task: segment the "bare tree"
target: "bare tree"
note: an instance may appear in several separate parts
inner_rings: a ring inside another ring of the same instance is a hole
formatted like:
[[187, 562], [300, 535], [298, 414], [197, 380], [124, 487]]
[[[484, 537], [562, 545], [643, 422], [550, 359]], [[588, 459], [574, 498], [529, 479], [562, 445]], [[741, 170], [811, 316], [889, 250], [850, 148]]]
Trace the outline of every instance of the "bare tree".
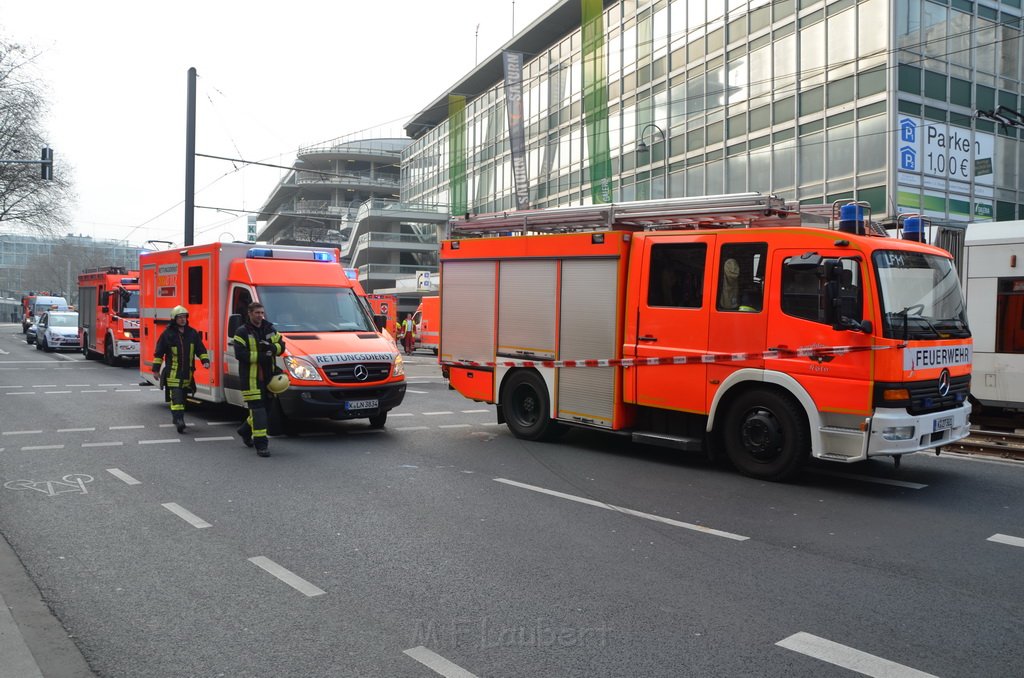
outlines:
[[[30, 160], [39, 158], [41, 149], [47, 144], [41, 122], [47, 108], [44, 86], [38, 77], [34, 65], [37, 55], [24, 46], [0, 37], [0, 160]], [[58, 159], [52, 179], [42, 179], [39, 165], [29, 164], [0, 163], [0, 221], [18, 222], [30, 231], [43, 235], [51, 235], [66, 230], [68, 223], [67, 212], [73, 197], [67, 163]]]
[[44, 255], [34, 255], [28, 258], [22, 278], [25, 288], [33, 291], [46, 290], [55, 293], [59, 292], [73, 304], [77, 304], [77, 280], [80, 272], [113, 266], [121, 266], [127, 269], [137, 268], [137, 257], [132, 261], [113, 261], [109, 247], [82, 238], [64, 237], [53, 249], [52, 253]]

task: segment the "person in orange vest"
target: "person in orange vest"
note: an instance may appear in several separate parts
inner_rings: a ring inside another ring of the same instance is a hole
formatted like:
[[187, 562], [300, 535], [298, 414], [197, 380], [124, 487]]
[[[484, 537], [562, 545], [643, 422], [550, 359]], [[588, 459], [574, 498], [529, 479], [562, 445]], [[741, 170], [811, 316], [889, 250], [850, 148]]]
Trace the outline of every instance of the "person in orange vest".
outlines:
[[166, 397], [170, 403], [173, 422], [179, 433], [185, 433], [186, 429], [184, 418], [186, 391], [194, 391], [194, 378], [195, 360], [199, 360], [205, 369], [210, 367], [210, 362], [206, 347], [202, 341], [200, 333], [188, 324], [189, 312], [184, 306], [179, 305], [172, 309], [172, 322], [161, 335], [156, 345], [153, 363], [153, 373], [159, 376], [166, 363], [162, 378], [166, 385]]

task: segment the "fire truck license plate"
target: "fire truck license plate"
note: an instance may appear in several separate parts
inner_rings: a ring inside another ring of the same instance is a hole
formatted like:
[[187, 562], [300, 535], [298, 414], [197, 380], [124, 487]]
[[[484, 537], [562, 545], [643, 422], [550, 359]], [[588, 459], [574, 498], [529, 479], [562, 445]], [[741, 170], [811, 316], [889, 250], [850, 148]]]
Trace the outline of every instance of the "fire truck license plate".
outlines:
[[937, 432], [942, 430], [951, 429], [953, 426], [953, 416], [947, 416], [935, 420], [933, 426], [933, 432]]
[[355, 410], [374, 409], [378, 407], [378, 400], [374, 399], [375, 400], [366, 400], [346, 401], [345, 406], [345, 410]]

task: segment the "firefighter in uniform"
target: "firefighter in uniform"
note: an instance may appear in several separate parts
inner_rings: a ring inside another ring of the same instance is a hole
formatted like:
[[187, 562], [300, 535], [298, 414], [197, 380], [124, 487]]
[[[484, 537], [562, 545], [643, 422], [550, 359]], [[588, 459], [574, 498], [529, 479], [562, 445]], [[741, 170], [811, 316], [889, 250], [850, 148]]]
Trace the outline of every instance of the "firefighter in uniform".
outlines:
[[205, 368], [209, 368], [210, 364], [208, 353], [199, 332], [188, 324], [189, 311], [183, 306], [179, 305], [172, 309], [172, 322], [161, 335], [157, 343], [153, 363], [153, 374], [160, 375], [163, 368], [162, 379], [165, 383], [173, 422], [179, 433], [184, 433], [186, 429], [184, 418], [186, 392], [191, 392], [194, 388], [194, 378], [195, 359], [199, 360]]
[[270, 383], [274, 375], [275, 360], [285, 349], [284, 340], [271, 323], [265, 319], [265, 310], [262, 304], [255, 302], [248, 305], [248, 320], [236, 332], [233, 338], [234, 352], [239, 364], [239, 373], [243, 398], [249, 410], [248, 419], [236, 430], [247, 446], [254, 446], [259, 456], [269, 457], [267, 434], [268, 412], [270, 401]]

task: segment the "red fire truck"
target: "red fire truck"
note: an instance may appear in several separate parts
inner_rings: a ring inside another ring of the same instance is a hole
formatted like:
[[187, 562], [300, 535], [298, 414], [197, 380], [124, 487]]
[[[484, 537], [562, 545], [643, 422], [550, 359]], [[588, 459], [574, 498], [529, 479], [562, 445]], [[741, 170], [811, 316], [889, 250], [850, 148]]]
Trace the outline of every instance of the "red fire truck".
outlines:
[[441, 362], [450, 366], [450, 385], [468, 398], [496, 405], [498, 418], [518, 437], [532, 440], [551, 439], [569, 425], [622, 432], [637, 442], [724, 455], [744, 474], [769, 480], [790, 478], [809, 456], [844, 463], [934, 449], [967, 436], [972, 345], [961, 288], [949, 253], [934, 246], [889, 237], [872, 224], [865, 204], [834, 205], [832, 218], [817, 227], [804, 225], [796, 207], [770, 195], [744, 194], [528, 211], [454, 219], [441, 249]]
[[79, 330], [83, 354], [88, 359], [102, 358], [108, 364], [112, 365], [124, 360], [137, 360], [139, 356], [139, 271], [129, 271], [122, 267], [104, 267], [85, 271], [78, 276], [79, 304]]

